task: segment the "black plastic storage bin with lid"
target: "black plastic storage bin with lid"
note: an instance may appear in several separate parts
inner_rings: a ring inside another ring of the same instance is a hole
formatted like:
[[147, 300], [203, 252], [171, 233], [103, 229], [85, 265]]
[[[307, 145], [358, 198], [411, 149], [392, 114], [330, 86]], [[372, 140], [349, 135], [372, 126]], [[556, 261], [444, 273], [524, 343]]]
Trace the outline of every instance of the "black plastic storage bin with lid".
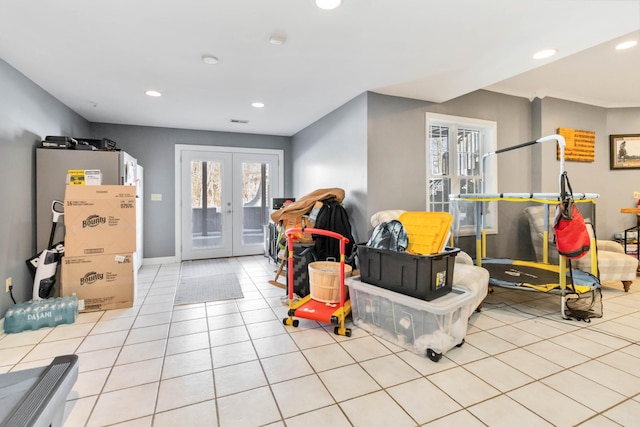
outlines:
[[364, 246], [358, 246], [358, 256], [360, 267], [360, 280], [365, 283], [369, 283], [401, 294], [428, 301], [432, 300], [451, 292], [453, 280], [455, 257], [460, 250], [459, 248], [445, 247], [443, 252], [426, 255], [420, 255], [374, 248]]

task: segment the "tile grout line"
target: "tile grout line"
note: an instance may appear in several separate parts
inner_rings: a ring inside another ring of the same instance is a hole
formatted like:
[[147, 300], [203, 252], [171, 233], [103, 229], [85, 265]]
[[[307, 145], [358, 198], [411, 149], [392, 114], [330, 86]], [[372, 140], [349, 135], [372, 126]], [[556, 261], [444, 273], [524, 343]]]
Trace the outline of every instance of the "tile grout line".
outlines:
[[[139, 307], [134, 317], [134, 320], [128, 330], [127, 335], [121, 345], [117, 355], [114, 360], [113, 364], [109, 367], [109, 373], [106, 378], [97, 397], [90, 410], [85, 423], [85, 426], [88, 426], [91, 420], [91, 417], [94, 413], [99, 401], [103, 394], [104, 388], [112, 374], [122, 350], [126, 344], [126, 340], [129, 336], [137, 318], [138, 318], [140, 309]], [[147, 298], [149, 290], [150, 290], [160, 269], [160, 267], [156, 270], [156, 274], [150, 285], [144, 298], [145, 299]], [[144, 300], [140, 303], [140, 307], [144, 304]], [[157, 401], [157, 395], [158, 391], [156, 389], [156, 403]], [[118, 422], [126, 422], [130, 420], [129, 419]], [[112, 392], [119, 391], [117, 390], [113, 390]], [[136, 302], [134, 300], [134, 305]], [[164, 364], [164, 357], [163, 362]]]

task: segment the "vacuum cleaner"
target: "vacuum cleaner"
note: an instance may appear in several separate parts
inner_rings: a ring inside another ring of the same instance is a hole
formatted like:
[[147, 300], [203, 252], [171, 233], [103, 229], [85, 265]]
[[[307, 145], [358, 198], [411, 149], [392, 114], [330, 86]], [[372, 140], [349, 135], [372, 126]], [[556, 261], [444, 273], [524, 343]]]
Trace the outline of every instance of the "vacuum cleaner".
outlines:
[[63, 241], [54, 245], [53, 242], [57, 224], [63, 216], [63, 202], [54, 200], [51, 206], [53, 217], [53, 223], [47, 248], [38, 254], [25, 261], [34, 277], [32, 295], [32, 300], [17, 304], [11, 293], [11, 297], [15, 305], [7, 310], [4, 320], [4, 327], [5, 333], [16, 333], [26, 330], [36, 330], [43, 327], [53, 327], [60, 324], [70, 324], [75, 322], [78, 311], [78, 298], [74, 295], [66, 297], [50, 298], [53, 294], [56, 281], [57, 268], [64, 253], [64, 246]]
[[53, 218], [52, 227], [47, 248], [35, 256], [27, 260], [26, 262], [34, 278], [33, 287], [32, 300], [36, 301], [49, 298], [53, 293], [56, 277], [57, 270], [60, 260], [64, 253], [64, 243], [60, 242], [54, 245], [53, 242], [57, 225], [60, 220], [64, 215], [63, 211], [64, 205], [62, 201], [53, 200], [51, 207]]

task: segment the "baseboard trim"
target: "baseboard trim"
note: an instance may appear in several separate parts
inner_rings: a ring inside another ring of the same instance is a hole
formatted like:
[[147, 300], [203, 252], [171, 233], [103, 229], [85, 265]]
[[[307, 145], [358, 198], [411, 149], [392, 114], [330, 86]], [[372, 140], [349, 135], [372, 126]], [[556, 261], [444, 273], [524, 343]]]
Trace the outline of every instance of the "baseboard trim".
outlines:
[[180, 262], [178, 258], [174, 256], [170, 257], [162, 257], [148, 258], [144, 258], [142, 264], [143, 266], [148, 265], [156, 265], [165, 264], [176, 263]]

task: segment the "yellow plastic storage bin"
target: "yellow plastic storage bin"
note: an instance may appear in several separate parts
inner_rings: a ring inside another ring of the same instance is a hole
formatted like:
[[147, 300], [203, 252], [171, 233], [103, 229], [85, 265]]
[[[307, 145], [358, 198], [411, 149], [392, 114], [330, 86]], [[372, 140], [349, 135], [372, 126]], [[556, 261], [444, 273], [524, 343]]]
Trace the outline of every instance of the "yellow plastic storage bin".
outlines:
[[403, 225], [407, 234], [408, 240], [407, 252], [414, 254], [427, 255], [442, 252], [449, 237], [453, 218], [451, 214], [444, 212], [405, 212], [400, 215], [398, 219]]

